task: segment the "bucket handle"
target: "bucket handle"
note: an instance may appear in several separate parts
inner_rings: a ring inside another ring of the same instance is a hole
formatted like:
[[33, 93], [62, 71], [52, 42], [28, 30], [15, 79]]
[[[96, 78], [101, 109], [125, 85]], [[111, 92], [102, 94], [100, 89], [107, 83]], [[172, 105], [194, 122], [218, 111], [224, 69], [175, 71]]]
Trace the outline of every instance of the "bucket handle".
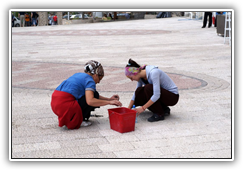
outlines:
[[111, 112], [111, 115], [110, 113], [109, 117], [113, 115], [114, 113], [115, 112]]

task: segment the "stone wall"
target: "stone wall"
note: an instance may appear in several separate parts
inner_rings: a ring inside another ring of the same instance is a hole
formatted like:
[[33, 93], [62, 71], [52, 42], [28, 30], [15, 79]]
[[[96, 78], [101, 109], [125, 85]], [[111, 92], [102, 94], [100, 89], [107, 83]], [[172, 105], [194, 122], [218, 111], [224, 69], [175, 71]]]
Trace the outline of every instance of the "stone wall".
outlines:
[[47, 12], [38, 12], [39, 16], [38, 21], [38, 26], [47, 26], [48, 24], [48, 19]]
[[146, 13], [147, 12], [133, 12], [134, 19], [144, 19], [144, 17]]
[[57, 17], [58, 19], [57, 23], [58, 25], [62, 25], [63, 24], [62, 21], [62, 12], [56, 12]]

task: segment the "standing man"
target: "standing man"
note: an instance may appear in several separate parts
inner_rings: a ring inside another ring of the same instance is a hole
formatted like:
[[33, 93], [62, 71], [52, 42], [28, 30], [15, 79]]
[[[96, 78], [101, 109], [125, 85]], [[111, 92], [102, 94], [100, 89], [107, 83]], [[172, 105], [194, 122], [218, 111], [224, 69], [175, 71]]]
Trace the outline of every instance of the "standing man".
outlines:
[[207, 23], [207, 18], [209, 15], [209, 20], [208, 27], [209, 29], [212, 25], [212, 12], [206, 12], [205, 11], [203, 24], [202, 28], [205, 28]]
[[37, 26], [37, 19], [39, 15], [35, 12], [32, 12], [31, 15], [31, 25], [33, 26]]
[[19, 11], [18, 16], [20, 19], [20, 26], [23, 27], [25, 26], [25, 12], [20, 12]]

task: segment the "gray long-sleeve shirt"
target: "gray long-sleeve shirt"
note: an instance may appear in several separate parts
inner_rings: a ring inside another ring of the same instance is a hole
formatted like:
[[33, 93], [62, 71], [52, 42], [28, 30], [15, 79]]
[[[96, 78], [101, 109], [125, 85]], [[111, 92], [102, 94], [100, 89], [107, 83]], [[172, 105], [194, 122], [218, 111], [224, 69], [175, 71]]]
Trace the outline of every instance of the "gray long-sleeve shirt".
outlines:
[[[150, 99], [154, 102], [155, 102], [160, 98], [161, 90], [160, 92], [160, 87], [171, 92], [175, 94], [178, 94], [178, 89], [174, 82], [172, 81], [170, 77], [156, 66], [149, 65], [145, 67], [146, 72], [146, 76], [149, 83], [149, 84], [153, 84], [153, 94], [151, 98]], [[146, 84], [140, 79], [137, 84], [137, 88], [142, 86]], [[132, 99], [134, 102], [135, 98], [135, 94], [134, 92]]]

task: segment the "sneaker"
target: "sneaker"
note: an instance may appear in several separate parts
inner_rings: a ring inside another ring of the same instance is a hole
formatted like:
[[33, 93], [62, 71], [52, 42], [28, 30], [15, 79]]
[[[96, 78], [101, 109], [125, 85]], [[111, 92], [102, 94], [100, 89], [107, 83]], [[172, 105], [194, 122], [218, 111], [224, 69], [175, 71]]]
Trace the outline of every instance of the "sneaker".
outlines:
[[152, 116], [149, 118], [148, 119], [149, 122], [153, 122], [161, 120], [164, 120], [164, 116], [160, 116], [160, 115], [154, 113], [153, 116]]
[[81, 125], [82, 127], [86, 127], [91, 125], [92, 123], [88, 121], [83, 121]]
[[167, 116], [171, 115], [170, 114], [170, 108], [168, 106], [164, 111], [164, 115]]

